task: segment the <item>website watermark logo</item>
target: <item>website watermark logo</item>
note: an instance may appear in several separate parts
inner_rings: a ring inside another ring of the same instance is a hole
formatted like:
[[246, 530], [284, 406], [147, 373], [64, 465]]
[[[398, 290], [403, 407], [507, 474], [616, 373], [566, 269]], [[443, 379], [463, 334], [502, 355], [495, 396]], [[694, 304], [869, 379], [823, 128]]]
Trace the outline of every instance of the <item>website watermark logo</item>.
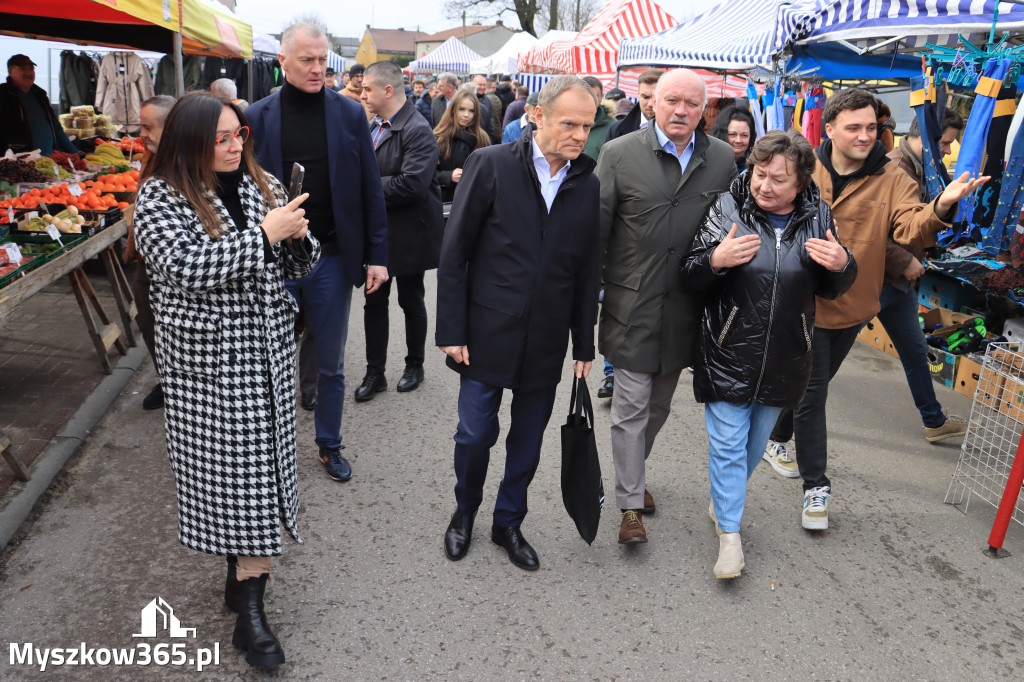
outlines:
[[[135, 646], [115, 648], [89, 646], [84, 642], [72, 647], [41, 647], [31, 643], [13, 643], [9, 644], [9, 662], [12, 667], [17, 665], [37, 667], [42, 673], [49, 667], [90, 666], [174, 666], [202, 671], [205, 667], [220, 665], [220, 642], [214, 643], [213, 647], [192, 647], [183, 642], [152, 644], [148, 642], [139, 642]], [[196, 639], [198, 629], [183, 627], [179, 618], [174, 615], [173, 609], [163, 598], [158, 596], [141, 609], [141, 633], [132, 634], [132, 638], [153, 638], [161, 636], [182, 639]]]

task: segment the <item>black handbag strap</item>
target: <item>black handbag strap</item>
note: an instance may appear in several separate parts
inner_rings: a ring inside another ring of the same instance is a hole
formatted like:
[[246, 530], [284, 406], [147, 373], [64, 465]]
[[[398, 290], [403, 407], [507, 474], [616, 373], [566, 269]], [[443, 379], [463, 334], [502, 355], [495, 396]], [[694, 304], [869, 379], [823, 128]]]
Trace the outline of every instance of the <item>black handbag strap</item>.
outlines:
[[594, 418], [593, 409], [588, 387], [584, 378], [579, 378], [574, 381], [571, 392], [570, 411], [578, 421], [582, 416], [586, 419], [592, 430], [594, 427]]

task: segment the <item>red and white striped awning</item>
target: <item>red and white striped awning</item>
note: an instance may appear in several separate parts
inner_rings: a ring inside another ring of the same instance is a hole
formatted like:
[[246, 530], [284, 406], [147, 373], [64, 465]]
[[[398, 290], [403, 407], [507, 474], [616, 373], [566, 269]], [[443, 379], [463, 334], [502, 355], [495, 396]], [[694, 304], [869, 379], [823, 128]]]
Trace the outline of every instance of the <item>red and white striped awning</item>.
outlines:
[[617, 68], [620, 40], [627, 37], [632, 38], [655, 34], [678, 25], [678, 21], [652, 0], [611, 0], [602, 8], [591, 22], [571, 40], [552, 42], [548, 55], [549, 63], [546, 67], [567, 73], [586, 74], [601, 74], [614, 72]]

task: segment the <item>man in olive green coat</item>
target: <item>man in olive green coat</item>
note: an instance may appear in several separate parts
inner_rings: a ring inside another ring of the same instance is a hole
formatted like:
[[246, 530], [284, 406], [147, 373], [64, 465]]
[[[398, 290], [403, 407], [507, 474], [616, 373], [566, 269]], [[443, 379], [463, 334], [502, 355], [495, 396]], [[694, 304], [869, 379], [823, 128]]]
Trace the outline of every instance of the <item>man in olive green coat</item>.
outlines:
[[646, 488], [645, 463], [657, 434], [667, 418], [681, 370], [691, 364], [702, 306], [700, 298], [682, 288], [679, 265], [716, 193], [727, 190], [736, 170], [730, 146], [696, 129], [707, 100], [704, 82], [690, 70], [678, 69], [665, 74], [659, 81], [654, 96], [655, 124], [604, 144], [596, 171], [601, 183], [601, 248], [605, 294], [599, 326], [599, 348], [615, 367], [616, 381], [611, 410], [611, 439], [616, 472], [616, 502], [623, 513], [618, 542], [628, 544], [648, 541], [640, 514], [654, 512], [654, 500]]

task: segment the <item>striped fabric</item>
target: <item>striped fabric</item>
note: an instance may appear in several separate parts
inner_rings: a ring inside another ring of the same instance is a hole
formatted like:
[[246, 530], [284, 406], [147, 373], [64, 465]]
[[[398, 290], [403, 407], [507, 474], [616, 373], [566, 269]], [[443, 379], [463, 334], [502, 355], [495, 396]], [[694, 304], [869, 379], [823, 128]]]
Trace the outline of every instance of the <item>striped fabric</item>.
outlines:
[[618, 61], [620, 41], [624, 38], [649, 35], [661, 32], [678, 24], [677, 20], [666, 12], [652, 0], [611, 0], [598, 13], [592, 21], [571, 40], [555, 42], [551, 46], [549, 67], [566, 73], [589, 74], [611, 73], [615, 71]]
[[442, 72], [449, 71], [459, 73], [469, 73], [471, 63], [483, 58], [455, 37], [451, 36], [439, 47], [417, 60], [410, 63], [407, 67], [413, 72]]
[[534, 72], [549, 69], [551, 63], [550, 52], [552, 44], [559, 41], [567, 41], [577, 36], [576, 32], [569, 31], [553, 30], [546, 33], [540, 38], [538, 43], [530, 48], [519, 53], [517, 61], [517, 71], [522, 72]]
[[[724, 97], [746, 97], [746, 79], [735, 76], [727, 76], [698, 70], [695, 72], [702, 77], [707, 86], [708, 96], [713, 98]], [[636, 100], [638, 96], [638, 77], [646, 68], [621, 69], [617, 86], [615, 73], [595, 75], [602, 81], [606, 92], [613, 87], [621, 88], [630, 99]], [[513, 76], [517, 81], [532, 92], [537, 91], [549, 80], [556, 76], [551, 74], [528, 74], [523, 73]]]
[[[822, 7], [806, 22], [805, 31], [798, 42], [831, 41], [845, 40], [864, 48], [898, 37], [904, 37], [900, 44], [901, 49], [923, 47], [925, 43], [948, 46], [957, 45], [957, 34], [961, 34], [975, 45], [983, 45], [987, 42], [992, 23], [995, 0], [828, 0], [820, 3]], [[1024, 6], [1000, 1], [996, 41], [1004, 32], [1011, 32], [1010, 44], [1022, 44], [1020, 32], [1024, 30]]]
[[327, 56], [327, 66], [334, 69], [336, 73], [340, 74], [346, 71], [346, 61], [342, 56], [332, 51], [328, 51]]

